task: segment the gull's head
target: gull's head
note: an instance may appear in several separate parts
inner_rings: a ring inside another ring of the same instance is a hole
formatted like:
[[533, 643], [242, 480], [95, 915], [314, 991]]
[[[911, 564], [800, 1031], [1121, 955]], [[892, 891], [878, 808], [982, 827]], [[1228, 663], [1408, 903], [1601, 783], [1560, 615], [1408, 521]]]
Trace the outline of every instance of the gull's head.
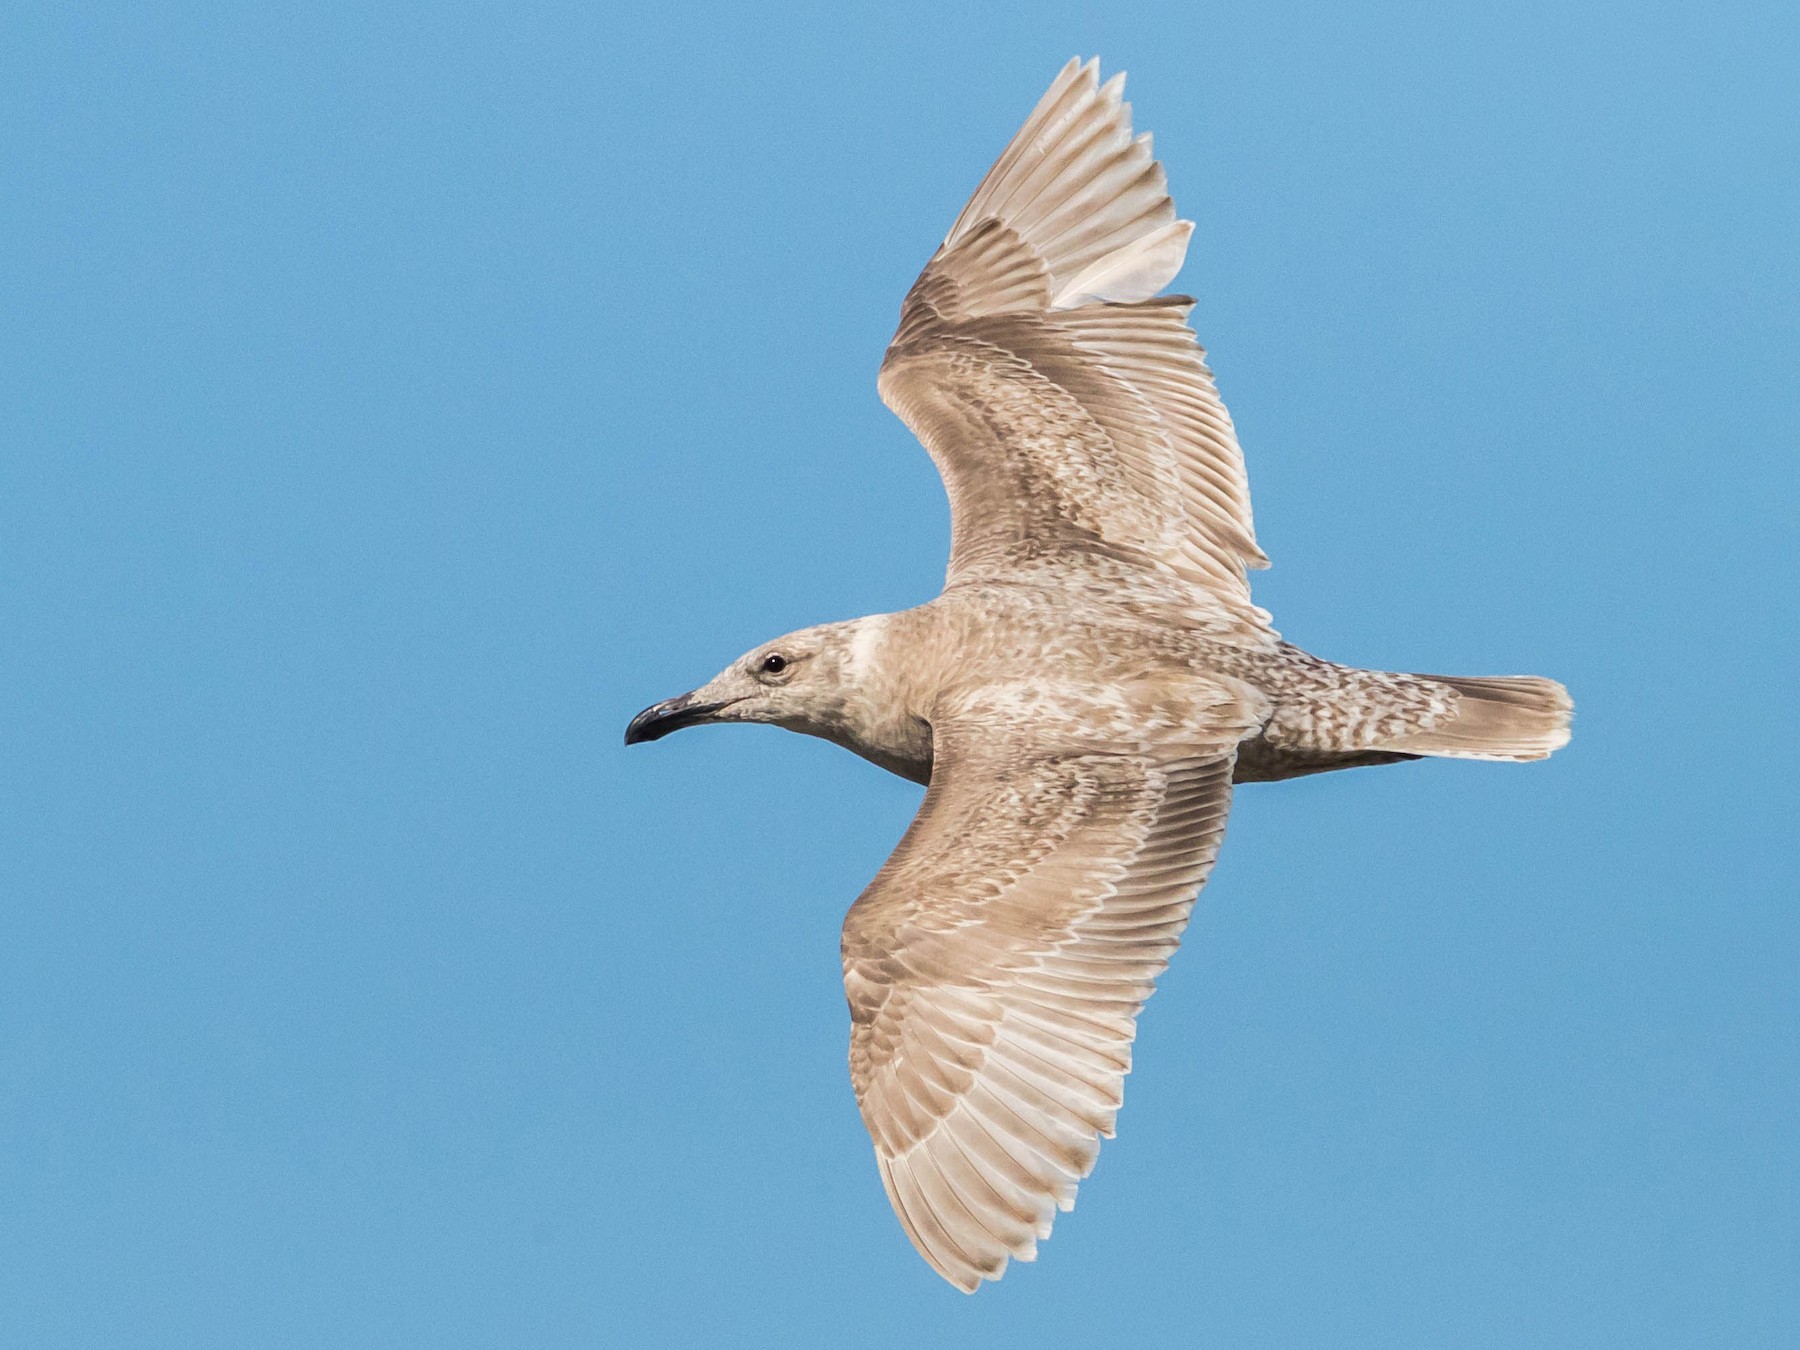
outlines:
[[864, 619], [803, 629], [751, 649], [702, 686], [687, 693], [652, 705], [632, 719], [623, 736], [627, 745], [654, 740], [688, 726], [722, 722], [765, 722], [812, 734], [832, 736], [852, 713], [850, 703], [868, 669], [872, 645], [880, 633], [877, 620]]

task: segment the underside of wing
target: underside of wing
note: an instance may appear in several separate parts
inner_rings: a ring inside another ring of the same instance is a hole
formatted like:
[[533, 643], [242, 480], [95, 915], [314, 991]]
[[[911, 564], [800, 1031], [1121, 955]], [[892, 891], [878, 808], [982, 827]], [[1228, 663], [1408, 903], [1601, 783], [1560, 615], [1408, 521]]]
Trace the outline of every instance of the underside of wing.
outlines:
[[1267, 564], [1255, 540], [1243, 460], [1234, 429], [1186, 320], [1191, 300], [1157, 295], [1179, 270], [1193, 226], [1177, 218], [1147, 136], [1133, 137], [1120, 76], [1100, 85], [1095, 63], [1067, 66], [989, 173], [910, 292], [880, 376], [881, 395], [922, 439], [943, 474], [953, 510], [952, 577], [1033, 566], [1048, 558], [1108, 555], [1205, 593], [1239, 623], [1264, 629], [1268, 617], [1250, 601], [1244, 569]]
[[954, 736], [938, 762], [921, 813], [884, 869], [849, 912], [843, 938], [845, 983], [852, 1017], [851, 1075], [889, 1197], [907, 1235], [939, 1274], [967, 1292], [1002, 1274], [1010, 1258], [1029, 1260], [1096, 1160], [1100, 1137], [1112, 1136], [1139, 1010], [1174, 950], [1222, 840], [1233, 770], [1229, 744], [1211, 756], [1171, 759], [1100, 753], [961, 752]]

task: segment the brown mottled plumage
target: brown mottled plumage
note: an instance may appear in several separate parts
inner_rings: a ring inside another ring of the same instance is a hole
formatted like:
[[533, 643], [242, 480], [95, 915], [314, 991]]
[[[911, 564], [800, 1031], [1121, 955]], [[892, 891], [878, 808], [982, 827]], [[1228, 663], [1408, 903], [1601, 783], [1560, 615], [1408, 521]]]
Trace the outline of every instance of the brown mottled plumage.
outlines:
[[841, 949], [852, 1024], [850, 1071], [888, 1195], [908, 1235], [939, 1274], [966, 1291], [1000, 1276], [1010, 1258], [1030, 1259], [1113, 1129], [1139, 1010], [1173, 951], [1222, 838], [1232, 784], [1429, 756], [1538, 760], [1567, 742], [1570, 702], [1549, 679], [1416, 676], [1339, 667], [1283, 642], [1250, 598], [1245, 569], [1262, 566], [1237, 435], [1185, 320], [1192, 301], [1158, 294], [1180, 268], [1192, 226], [1177, 219], [1147, 137], [1132, 137], [1120, 76], [1100, 85], [1095, 64], [1069, 63], [978, 189], [906, 299], [878, 387], [938, 463], [952, 506], [952, 550], [944, 593], [920, 608], [804, 630], [752, 651], [697, 691], [644, 710], [626, 733], [635, 742], [699, 721], [765, 721], [829, 739], [930, 788], [912, 828], [846, 918]]

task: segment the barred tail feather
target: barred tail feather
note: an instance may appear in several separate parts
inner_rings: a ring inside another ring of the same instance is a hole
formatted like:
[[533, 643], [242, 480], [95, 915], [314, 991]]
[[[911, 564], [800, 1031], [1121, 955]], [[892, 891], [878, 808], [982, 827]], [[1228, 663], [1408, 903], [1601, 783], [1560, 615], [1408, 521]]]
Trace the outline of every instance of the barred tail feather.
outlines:
[[1460, 677], [1431, 675], [1419, 677], [1450, 686], [1459, 696], [1454, 715], [1431, 729], [1410, 733], [1384, 745], [1382, 749], [1440, 757], [1527, 762], [1545, 758], [1569, 742], [1573, 704], [1565, 688], [1556, 681], [1539, 677]]

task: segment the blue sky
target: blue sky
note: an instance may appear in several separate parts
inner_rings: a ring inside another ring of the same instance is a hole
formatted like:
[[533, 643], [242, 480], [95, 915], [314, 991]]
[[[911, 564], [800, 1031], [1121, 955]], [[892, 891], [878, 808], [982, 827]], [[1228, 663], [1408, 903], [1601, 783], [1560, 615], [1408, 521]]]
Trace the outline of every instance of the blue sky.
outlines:
[[[35, 1346], [1113, 1345], [1150, 1337], [1230, 1346], [1792, 1346], [1800, 1336], [1800, 907], [1795, 900], [1796, 382], [1800, 20], [1789, 5], [1046, 5], [1016, 10], [933, 3], [623, 14], [589, 5], [40, 6], [9, 21], [0, 100], [0, 1300], [8, 1343]], [[624, 751], [624, 720], [773, 633], [927, 600], [941, 578], [948, 517], [930, 462], [875, 397], [874, 372], [904, 291], [983, 170], [1066, 58], [1094, 52], [1119, 69], [1197, 233], [1182, 279], [1247, 450], [1268, 571], [1255, 584], [1289, 638], [1335, 659], [1390, 668], [1557, 675], [1578, 702], [1575, 742], [1547, 766], [1422, 764], [1243, 790], [1220, 867], [1145, 1019], [1119, 1134], [1039, 1261], [969, 1301], [927, 1271], [890, 1217], [847, 1083], [837, 927], [910, 818], [919, 790], [817, 741], [735, 727]]]

